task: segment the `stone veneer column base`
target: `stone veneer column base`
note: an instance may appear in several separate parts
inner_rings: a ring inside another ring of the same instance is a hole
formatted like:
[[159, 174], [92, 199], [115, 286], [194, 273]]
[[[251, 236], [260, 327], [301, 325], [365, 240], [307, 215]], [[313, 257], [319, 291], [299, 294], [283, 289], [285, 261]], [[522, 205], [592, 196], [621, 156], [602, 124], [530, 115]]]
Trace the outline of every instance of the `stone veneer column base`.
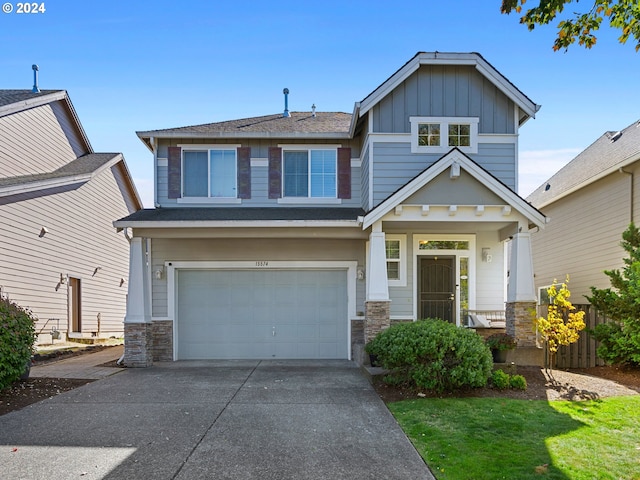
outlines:
[[157, 362], [173, 361], [173, 321], [171, 320], [152, 321], [152, 337], [153, 341], [152, 356], [152, 361]]
[[124, 323], [124, 338], [125, 342], [124, 365], [127, 367], [147, 367], [153, 365], [153, 329], [151, 323]]
[[390, 325], [390, 301], [386, 300], [382, 301], [366, 301], [365, 306], [364, 339], [365, 345], [370, 341], [381, 331], [389, 327]]
[[544, 362], [544, 350], [537, 347], [535, 326], [534, 319], [536, 315], [536, 306], [535, 302], [508, 302], [506, 305], [506, 333], [515, 338], [517, 342], [517, 346], [515, 350], [509, 353], [507, 361], [516, 363], [518, 365], [530, 365], [543, 366]]

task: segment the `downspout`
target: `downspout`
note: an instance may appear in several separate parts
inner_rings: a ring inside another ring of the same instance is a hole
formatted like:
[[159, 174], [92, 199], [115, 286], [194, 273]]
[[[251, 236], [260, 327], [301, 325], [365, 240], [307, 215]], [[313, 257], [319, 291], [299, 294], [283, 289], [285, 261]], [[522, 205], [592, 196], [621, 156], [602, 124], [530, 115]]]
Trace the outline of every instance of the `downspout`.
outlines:
[[618, 169], [618, 171], [623, 174], [629, 175], [630, 179], [630, 222], [628, 223], [633, 223], [634, 219], [634, 174], [635, 173], [626, 171], [622, 168], [622, 167]]

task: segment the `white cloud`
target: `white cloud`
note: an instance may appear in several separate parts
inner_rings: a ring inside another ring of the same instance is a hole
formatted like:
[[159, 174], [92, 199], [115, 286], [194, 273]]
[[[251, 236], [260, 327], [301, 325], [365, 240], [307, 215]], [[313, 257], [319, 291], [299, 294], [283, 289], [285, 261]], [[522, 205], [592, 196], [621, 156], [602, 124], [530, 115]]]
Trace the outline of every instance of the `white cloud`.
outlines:
[[544, 182], [580, 153], [581, 149], [568, 149], [521, 151], [519, 155], [519, 168], [518, 191], [520, 195], [525, 198]]

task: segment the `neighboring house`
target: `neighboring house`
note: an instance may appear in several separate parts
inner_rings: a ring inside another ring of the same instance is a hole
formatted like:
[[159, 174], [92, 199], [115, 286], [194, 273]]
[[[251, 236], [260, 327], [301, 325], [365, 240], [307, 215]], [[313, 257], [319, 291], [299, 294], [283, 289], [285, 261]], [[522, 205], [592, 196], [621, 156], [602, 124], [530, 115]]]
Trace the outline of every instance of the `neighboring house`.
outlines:
[[[286, 88], [284, 113], [195, 126], [137, 132], [154, 157], [156, 208], [142, 210], [113, 223], [118, 228], [131, 230], [131, 276], [125, 331], [125, 362], [132, 366], [150, 365], [154, 360], [209, 359], [332, 358], [361, 360], [362, 345], [392, 322], [439, 317], [463, 326], [470, 311], [499, 311], [504, 320], [506, 303], [507, 328], [525, 349], [536, 345], [528, 310], [535, 302], [528, 229], [544, 226], [545, 217], [515, 193], [517, 180], [518, 130], [540, 108], [477, 53], [418, 53], [356, 105], [352, 114], [332, 112], [289, 112]], [[505, 244], [511, 238], [510, 264], [508, 268]]]
[[51, 329], [59, 330], [61, 339], [100, 338], [122, 335], [126, 304], [129, 247], [127, 239], [113, 230], [112, 221], [142, 208], [141, 202], [123, 157], [118, 153], [95, 153], [78, 118], [66, 91], [0, 90], [0, 246], [2, 253], [0, 264], [0, 292], [5, 296], [33, 312], [38, 319], [36, 327], [40, 343], [52, 343]]
[[536, 288], [543, 291], [556, 279], [561, 282], [570, 274], [571, 301], [576, 304], [589, 303], [585, 296], [591, 294], [590, 287], [606, 288], [611, 285], [604, 271], [624, 267], [622, 259], [628, 255], [620, 246], [623, 232], [632, 221], [637, 223], [637, 215], [640, 205], [638, 198], [640, 174], [640, 120], [618, 132], [607, 132], [544, 183], [529, 196], [528, 200], [551, 219], [545, 230], [532, 234]]

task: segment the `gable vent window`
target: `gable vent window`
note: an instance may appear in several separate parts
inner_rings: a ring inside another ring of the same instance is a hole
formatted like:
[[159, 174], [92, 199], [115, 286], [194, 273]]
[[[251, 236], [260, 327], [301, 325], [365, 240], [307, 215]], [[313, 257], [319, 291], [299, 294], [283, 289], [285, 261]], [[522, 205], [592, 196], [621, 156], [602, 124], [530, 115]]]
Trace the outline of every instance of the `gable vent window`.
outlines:
[[478, 145], [478, 118], [470, 117], [410, 117], [412, 140], [411, 149], [412, 153], [446, 153], [455, 146], [465, 153], [477, 153]]

